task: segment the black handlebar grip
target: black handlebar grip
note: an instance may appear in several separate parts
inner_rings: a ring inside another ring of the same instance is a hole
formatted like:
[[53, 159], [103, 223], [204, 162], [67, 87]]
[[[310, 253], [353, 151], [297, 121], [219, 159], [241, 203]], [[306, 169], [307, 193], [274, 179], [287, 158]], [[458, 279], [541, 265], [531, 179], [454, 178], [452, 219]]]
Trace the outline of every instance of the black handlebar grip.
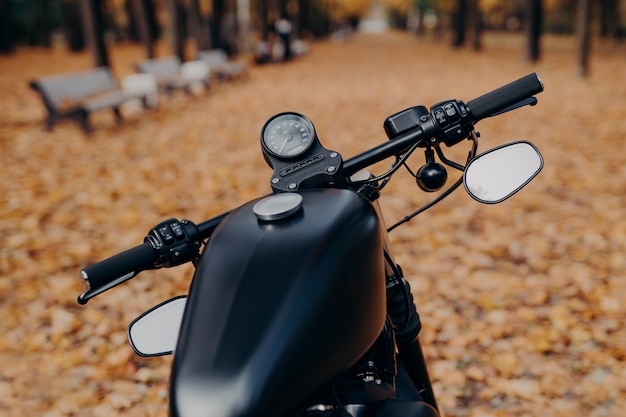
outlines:
[[487, 117], [534, 95], [543, 91], [543, 84], [537, 73], [532, 73], [490, 92], [468, 102], [467, 106], [475, 122]]
[[154, 264], [157, 260], [157, 254], [151, 245], [146, 242], [141, 245], [134, 247], [95, 264], [89, 266], [80, 271], [80, 276], [82, 281], [88, 290], [78, 297], [79, 304], [86, 304], [88, 300], [132, 278], [142, 271], [155, 268]]

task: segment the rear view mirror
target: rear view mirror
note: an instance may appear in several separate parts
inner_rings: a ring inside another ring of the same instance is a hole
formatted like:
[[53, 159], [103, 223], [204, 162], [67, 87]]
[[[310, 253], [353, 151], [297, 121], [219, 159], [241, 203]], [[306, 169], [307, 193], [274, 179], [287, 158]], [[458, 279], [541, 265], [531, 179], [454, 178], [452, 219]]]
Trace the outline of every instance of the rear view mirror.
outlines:
[[147, 311], [134, 320], [129, 326], [128, 331], [129, 341], [134, 351], [141, 356], [151, 357], [172, 354], [175, 349], [186, 303], [186, 296], [173, 298], [158, 305]]
[[531, 181], [541, 170], [543, 166], [543, 158], [535, 146], [529, 142], [521, 141], [495, 148], [475, 157], [467, 166], [464, 175], [465, 188], [470, 195], [479, 202], [491, 204], [498, 203], [510, 197]]

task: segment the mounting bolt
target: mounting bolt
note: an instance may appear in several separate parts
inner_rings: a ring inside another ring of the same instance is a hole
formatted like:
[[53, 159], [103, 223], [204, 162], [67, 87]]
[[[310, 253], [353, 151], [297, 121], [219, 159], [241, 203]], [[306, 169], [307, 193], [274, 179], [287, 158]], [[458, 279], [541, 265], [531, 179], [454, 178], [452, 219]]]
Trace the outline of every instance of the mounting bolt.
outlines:
[[293, 183], [289, 184], [288, 188], [292, 190], [293, 190], [297, 188], [297, 184], [296, 183]]
[[277, 184], [280, 180], [280, 179], [276, 177], [272, 179], [271, 182], [273, 184]]
[[334, 172], [336, 168], [333, 166], [331, 166], [327, 168], [327, 171], [330, 173]]
[[420, 117], [420, 119], [422, 122], [426, 122], [428, 120], [428, 116], [424, 115]]

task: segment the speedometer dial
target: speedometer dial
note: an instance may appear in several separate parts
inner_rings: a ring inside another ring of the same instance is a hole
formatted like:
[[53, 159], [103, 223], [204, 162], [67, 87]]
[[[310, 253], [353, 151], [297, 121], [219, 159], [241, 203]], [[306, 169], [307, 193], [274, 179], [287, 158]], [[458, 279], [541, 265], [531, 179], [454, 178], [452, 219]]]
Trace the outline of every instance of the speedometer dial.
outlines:
[[304, 116], [297, 113], [281, 113], [268, 121], [265, 126], [262, 133], [262, 142], [265, 149], [274, 156], [281, 158], [294, 158], [306, 153], [313, 143], [315, 136], [315, 130], [310, 120]]

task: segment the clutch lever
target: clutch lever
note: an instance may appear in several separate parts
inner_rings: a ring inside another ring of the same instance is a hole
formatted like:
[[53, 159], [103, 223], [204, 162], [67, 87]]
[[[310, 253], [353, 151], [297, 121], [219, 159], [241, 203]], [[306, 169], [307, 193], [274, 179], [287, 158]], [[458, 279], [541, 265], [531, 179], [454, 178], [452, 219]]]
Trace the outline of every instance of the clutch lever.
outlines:
[[529, 97], [517, 103], [503, 109], [495, 113], [490, 114], [485, 117], [492, 117], [497, 116], [510, 111], [526, 106], [535, 106], [538, 102], [537, 98], [535, 97]]

